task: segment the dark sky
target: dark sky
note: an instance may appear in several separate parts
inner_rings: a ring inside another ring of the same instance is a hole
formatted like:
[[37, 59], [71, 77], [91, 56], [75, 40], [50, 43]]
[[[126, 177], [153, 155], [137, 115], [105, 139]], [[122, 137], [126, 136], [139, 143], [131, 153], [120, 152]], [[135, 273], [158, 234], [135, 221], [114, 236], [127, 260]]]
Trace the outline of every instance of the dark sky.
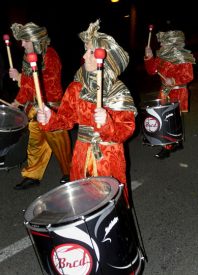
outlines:
[[[89, 23], [94, 21], [99, 18], [101, 19], [101, 27], [100, 31], [110, 34], [127, 50], [133, 54], [142, 56], [144, 48], [147, 42], [148, 34], [148, 24], [154, 24], [154, 34], [160, 30], [164, 30], [168, 26], [174, 29], [180, 29], [184, 31], [188, 40], [189, 44], [193, 41], [192, 47], [198, 47], [198, 27], [197, 10], [195, 7], [195, 1], [189, 0], [183, 3], [183, 1], [173, 0], [159, 1], [161, 0], [122, 0], [117, 4], [113, 4], [108, 0], [71, 0], [55, 0], [51, 1], [41, 0], [29, 1], [17, 0], [11, 0], [4, 4], [4, 10], [1, 6], [1, 14], [0, 18], [1, 30], [1, 36], [5, 33], [10, 33], [10, 25], [15, 22], [24, 24], [31, 21], [40, 25], [46, 26], [53, 45], [59, 53], [62, 59], [64, 66], [64, 70], [67, 80], [70, 81], [73, 76], [74, 72], [78, 69], [83, 51], [83, 47], [82, 43], [78, 37], [78, 33], [87, 29]], [[131, 13], [132, 7], [135, 7], [135, 14]], [[126, 14], [130, 14], [130, 18], [124, 18]], [[13, 47], [16, 42], [13, 38]]]

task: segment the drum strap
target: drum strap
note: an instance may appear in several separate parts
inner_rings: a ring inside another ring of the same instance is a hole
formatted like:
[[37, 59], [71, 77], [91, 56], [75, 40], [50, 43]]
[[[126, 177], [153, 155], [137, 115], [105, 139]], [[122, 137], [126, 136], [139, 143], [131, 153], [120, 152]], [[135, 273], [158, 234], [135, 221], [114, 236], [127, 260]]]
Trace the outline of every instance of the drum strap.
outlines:
[[162, 92], [167, 96], [170, 92], [170, 91], [183, 88], [187, 88], [187, 85], [182, 85], [178, 86], [180, 85], [174, 86], [167, 86], [163, 84], [162, 85]]
[[98, 132], [94, 132], [94, 128], [89, 126], [81, 125], [79, 125], [78, 138], [81, 142], [90, 143], [92, 148], [92, 153], [93, 151], [94, 157], [98, 160], [100, 160], [102, 157], [102, 153], [99, 147], [99, 144], [106, 145], [112, 145], [117, 143], [111, 142], [106, 142], [102, 141], [102, 140]]

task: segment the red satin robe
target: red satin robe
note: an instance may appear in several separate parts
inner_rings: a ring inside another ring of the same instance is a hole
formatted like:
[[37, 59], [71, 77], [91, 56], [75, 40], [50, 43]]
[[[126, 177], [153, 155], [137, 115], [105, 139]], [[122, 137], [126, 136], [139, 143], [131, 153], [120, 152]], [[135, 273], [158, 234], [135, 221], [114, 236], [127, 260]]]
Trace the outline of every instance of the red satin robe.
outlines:
[[[178, 86], [185, 85], [192, 81], [193, 79], [193, 68], [192, 63], [173, 64], [158, 57], [155, 58], [153, 57], [149, 59], [145, 59], [145, 67], [147, 72], [151, 75], [157, 74], [157, 72], [158, 72], [165, 77], [170, 78], [174, 78], [175, 82], [174, 86]], [[172, 99], [180, 102], [180, 110], [183, 112], [188, 112], [189, 107], [188, 102], [188, 91], [187, 87], [182, 87], [178, 89], [172, 89], [168, 95], [170, 99]], [[159, 98], [163, 98], [162, 99], [166, 97], [162, 91], [162, 87], [159, 94]], [[161, 78], [162, 84], [163, 82], [163, 78]]]
[[[102, 159], [96, 160], [97, 168], [97, 176], [111, 176], [117, 179], [120, 183], [124, 183], [126, 188], [126, 160], [125, 160], [123, 144], [129, 137], [131, 137], [135, 129], [135, 117], [133, 111], [117, 111], [106, 108], [108, 113], [107, 117], [107, 121], [105, 125], [98, 129], [93, 118], [94, 112], [96, 105], [90, 102], [83, 100], [79, 96], [82, 86], [80, 82], [72, 82], [68, 87], [65, 93], [57, 114], [53, 112], [49, 122], [49, 123], [44, 126], [40, 125], [46, 130], [61, 129], [71, 129], [76, 124], [90, 126], [94, 127], [94, 131], [99, 132], [101, 137], [104, 142], [116, 142], [112, 145], [103, 145], [99, 144], [99, 146], [103, 155]], [[70, 178], [72, 181], [81, 179], [86, 177], [85, 170], [85, 166], [88, 150], [90, 147], [90, 143], [87, 143], [77, 140], [74, 149], [72, 161], [72, 166], [70, 172]]]
[[[42, 75], [44, 88], [44, 92], [41, 88], [41, 92], [45, 102], [60, 102], [63, 94], [63, 91], [61, 85], [61, 70], [62, 66], [59, 58], [56, 52], [53, 48], [49, 47], [48, 48], [44, 58], [45, 69], [42, 70]], [[16, 99], [19, 103], [24, 104], [28, 101], [33, 102], [35, 95], [36, 97], [34, 81], [32, 76], [29, 76], [25, 75], [22, 71], [21, 77], [20, 88], [18, 93], [16, 97]]]

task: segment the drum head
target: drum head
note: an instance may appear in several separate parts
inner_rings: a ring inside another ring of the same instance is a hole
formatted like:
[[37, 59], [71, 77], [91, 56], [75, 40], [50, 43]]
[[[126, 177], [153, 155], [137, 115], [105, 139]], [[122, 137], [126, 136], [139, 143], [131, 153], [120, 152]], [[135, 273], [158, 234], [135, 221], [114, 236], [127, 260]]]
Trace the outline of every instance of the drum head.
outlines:
[[179, 104], [178, 101], [177, 101], [173, 99], [157, 99], [153, 100], [145, 101], [141, 107], [141, 109], [154, 108], [163, 108], [164, 105], [165, 107], [172, 104]]
[[4, 132], [2, 133], [13, 131], [17, 131], [24, 128], [28, 123], [28, 119], [25, 113], [16, 108], [3, 105], [0, 105], [0, 132]]
[[55, 225], [76, 220], [83, 216], [89, 215], [90, 214], [105, 206], [109, 201], [115, 197], [119, 190], [119, 185], [118, 181], [111, 177], [93, 177], [71, 182], [60, 186], [37, 198], [27, 209], [24, 216], [26, 221], [34, 225], [47, 225], [51, 224]]

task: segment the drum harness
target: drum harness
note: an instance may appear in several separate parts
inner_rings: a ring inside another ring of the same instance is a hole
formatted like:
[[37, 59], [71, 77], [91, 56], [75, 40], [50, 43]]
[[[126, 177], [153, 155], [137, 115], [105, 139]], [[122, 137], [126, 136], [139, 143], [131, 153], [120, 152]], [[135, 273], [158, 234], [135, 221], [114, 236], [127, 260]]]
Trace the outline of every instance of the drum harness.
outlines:
[[166, 86], [163, 82], [162, 85], [162, 91], [167, 97], [171, 91], [174, 90], [183, 88], [187, 88], [187, 85], [182, 85], [178, 86], [180, 85], [174, 86]]

